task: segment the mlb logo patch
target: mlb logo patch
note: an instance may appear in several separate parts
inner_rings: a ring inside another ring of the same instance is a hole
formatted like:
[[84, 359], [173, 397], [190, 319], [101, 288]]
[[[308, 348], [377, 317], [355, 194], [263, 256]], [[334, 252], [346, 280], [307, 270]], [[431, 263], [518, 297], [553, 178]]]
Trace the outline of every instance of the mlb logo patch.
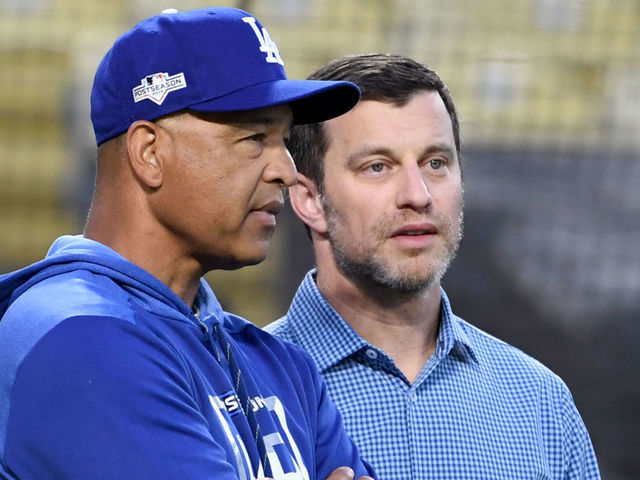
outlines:
[[132, 89], [134, 102], [138, 102], [147, 99], [152, 101], [158, 105], [162, 104], [164, 100], [170, 92], [184, 88], [187, 86], [184, 74], [183, 72], [170, 76], [166, 71], [148, 75], [141, 80], [141, 84]]

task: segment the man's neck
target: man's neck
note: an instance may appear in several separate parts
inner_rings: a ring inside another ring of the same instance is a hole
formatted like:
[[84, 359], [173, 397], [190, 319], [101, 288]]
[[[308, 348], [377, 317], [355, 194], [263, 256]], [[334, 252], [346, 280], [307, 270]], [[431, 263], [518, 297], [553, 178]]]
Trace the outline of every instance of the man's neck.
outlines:
[[439, 331], [441, 295], [439, 282], [434, 283], [430, 288], [420, 292], [409, 294], [382, 288], [366, 288], [355, 283], [338, 272], [319, 268], [316, 281], [320, 291], [332, 306], [362, 338], [386, 353], [393, 359], [396, 366], [412, 384], [425, 363], [434, 352]]
[[96, 221], [97, 214], [95, 210], [90, 217], [84, 232], [84, 236], [108, 246], [128, 260], [142, 268], [160, 280], [182, 299], [189, 307], [193, 304], [199, 285], [199, 280], [203, 273], [200, 264], [186, 255], [162, 232], [155, 229], [143, 229], [140, 222], [129, 222], [133, 226], [127, 230], [123, 228], [124, 221], [121, 221], [119, 226], [110, 226], [108, 221]]

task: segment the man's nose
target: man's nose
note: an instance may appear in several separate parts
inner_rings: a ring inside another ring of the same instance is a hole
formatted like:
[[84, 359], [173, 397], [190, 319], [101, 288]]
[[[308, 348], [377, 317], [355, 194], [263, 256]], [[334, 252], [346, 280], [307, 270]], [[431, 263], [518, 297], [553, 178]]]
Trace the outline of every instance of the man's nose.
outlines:
[[416, 163], [403, 168], [399, 178], [398, 189], [396, 196], [396, 204], [397, 208], [404, 208], [423, 209], [431, 204], [432, 198], [425, 178], [418, 164]]
[[287, 187], [295, 184], [297, 179], [297, 174], [294, 162], [286, 146], [283, 143], [275, 147], [270, 160], [264, 171], [264, 180], [268, 183], [278, 183]]

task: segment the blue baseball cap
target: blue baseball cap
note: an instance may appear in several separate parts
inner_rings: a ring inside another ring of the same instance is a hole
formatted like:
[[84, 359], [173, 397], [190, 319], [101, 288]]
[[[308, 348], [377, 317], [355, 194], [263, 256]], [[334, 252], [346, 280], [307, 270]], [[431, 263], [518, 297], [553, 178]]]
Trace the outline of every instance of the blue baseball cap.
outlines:
[[182, 12], [171, 11], [144, 20], [116, 40], [101, 62], [95, 75], [91, 96], [91, 118], [98, 145], [125, 132], [135, 120], [153, 120], [165, 115], [185, 109], [202, 112], [242, 111], [285, 104], [291, 105], [295, 124], [319, 122], [341, 115], [351, 109], [359, 101], [360, 91], [354, 83], [342, 81], [300, 80], [288, 80], [278, 49], [268, 32], [254, 16], [240, 9], [216, 7]]

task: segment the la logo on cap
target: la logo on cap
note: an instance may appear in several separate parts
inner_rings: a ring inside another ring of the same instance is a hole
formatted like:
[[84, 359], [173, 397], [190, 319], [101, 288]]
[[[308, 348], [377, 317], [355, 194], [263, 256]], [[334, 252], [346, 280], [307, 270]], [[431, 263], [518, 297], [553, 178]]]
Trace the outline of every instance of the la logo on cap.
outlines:
[[158, 105], [161, 105], [168, 94], [172, 91], [184, 88], [187, 86], [184, 74], [182, 72], [171, 76], [166, 72], [160, 72], [145, 76], [141, 81], [141, 84], [132, 90], [135, 103], [147, 99], [152, 101]]
[[260, 51], [266, 53], [266, 59], [267, 63], [277, 63], [281, 65], [285, 65], [281, 58], [276, 44], [270, 36], [267, 30], [263, 27], [261, 32], [256, 23], [256, 18], [248, 16], [242, 18], [243, 21], [251, 26], [260, 44]]

